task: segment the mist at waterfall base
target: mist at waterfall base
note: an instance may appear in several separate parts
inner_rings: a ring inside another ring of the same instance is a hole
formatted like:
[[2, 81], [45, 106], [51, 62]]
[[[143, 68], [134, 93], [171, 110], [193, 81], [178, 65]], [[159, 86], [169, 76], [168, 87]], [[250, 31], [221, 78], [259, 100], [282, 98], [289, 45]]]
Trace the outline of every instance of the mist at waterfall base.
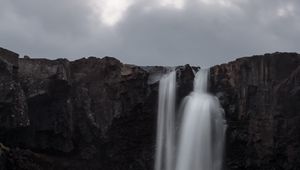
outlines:
[[[183, 99], [179, 115], [182, 114], [182, 120], [175, 120], [176, 76], [176, 72], [174, 71], [166, 75], [160, 80], [159, 89], [158, 120], [157, 121], [157, 134], [155, 162], [155, 170], [222, 170], [223, 158], [224, 142], [226, 126], [223, 109], [221, 107], [217, 98], [208, 93], [208, 75], [209, 71], [202, 69], [196, 73], [194, 81], [194, 89], [188, 96]], [[179, 130], [175, 127], [176, 124], [179, 124]]]

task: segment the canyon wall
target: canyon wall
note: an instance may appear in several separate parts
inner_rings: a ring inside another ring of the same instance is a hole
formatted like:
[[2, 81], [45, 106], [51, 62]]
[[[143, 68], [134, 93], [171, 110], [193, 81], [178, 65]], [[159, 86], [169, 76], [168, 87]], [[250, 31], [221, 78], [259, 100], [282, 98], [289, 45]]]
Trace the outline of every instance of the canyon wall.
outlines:
[[[0, 170], [21, 169], [35, 170], [86, 169], [121, 170], [152, 170], [155, 147], [158, 82], [159, 78], [171, 68], [155, 66], [146, 67], [124, 64], [115, 58], [107, 57], [102, 58], [90, 57], [72, 61], [64, 59], [51, 60], [41, 59], [19, 58], [17, 54], [0, 47]], [[276, 53], [256, 56], [239, 59], [230, 63], [212, 67], [210, 73], [210, 82], [211, 92], [218, 96], [224, 108], [228, 125], [226, 141], [226, 158], [225, 165], [227, 170], [278, 170], [282, 169], [295, 170], [299, 167], [300, 145], [300, 55], [293, 53]], [[192, 90], [194, 74], [196, 68], [186, 65], [177, 67], [177, 103]]]

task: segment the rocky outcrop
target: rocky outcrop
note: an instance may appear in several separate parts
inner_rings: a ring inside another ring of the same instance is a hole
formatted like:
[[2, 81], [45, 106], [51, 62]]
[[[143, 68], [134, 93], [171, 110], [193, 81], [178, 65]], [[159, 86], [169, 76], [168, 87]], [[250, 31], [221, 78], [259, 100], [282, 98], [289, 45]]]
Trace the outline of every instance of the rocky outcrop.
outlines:
[[[51, 170], [70, 169], [152, 170], [155, 147], [156, 118], [158, 87], [158, 81], [162, 75], [173, 69], [177, 69], [177, 103], [192, 90], [195, 68], [188, 65], [171, 68], [167, 67], [142, 67], [124, 64], [115, 58], [107, 57], [102, 58], [90, 57], [72, 61], [61, 59], [56, 60], [21, 58], [13, 52], [0, 48], [0, 143], [0, 169], [6, 170], [13, 169]], [[211, 92], [218, 96], [224, 108], [228, 124], [226, 150], [226, 163], [227, 169], [270, 170], [284, 169], [295, 170], [299, 167], [300, 143], [299, 131], [300, 81], [300, 59], [298, 54], [290, 53], [275, 53], [261, 56], [242, 58], [232, 62], [211, 68], [210, 82]]]
[[273, 54], [267, 54], [263, 56], [257, 56], [242, 58], [230, 63], [217, 66], [211, 68], [211, 89], [219, 98], [226, 112], [226, 117], [228, 124], [226, 150], [226, 161], [228, 169], [246, 169], [277, 170], [281, 169], [288, 170], [294, 170], [299, 169], [300, 165], [299, 159], [300, 153], [300, 91], [300, 78], [299, 74], [300, 66], [300, 55], [293, 53], [275, 53]]
[[0, 48], [0, 55], [1, 57], [0, 64], [0, 113], [1, 111], [0, 118], [0, 129], [13, 129], [21, 127], [25, 127], [29, 125], [29, 120], [27, 112], [27, 106], [26, 101], [23, 90], [21, 87], [18, 77], [18, 54], [9, 51], [4, 49]]
[[[6, 50], [0, 56], [0, 61], [4, 63], [0, 73], [4, 75], [0, 82], [3, 83], [1, 94], [8, 94], [1, 103], [0, 117], [16, 115], [17, 120], [26, 120], [27, 124], [20, 126], [8, 124], [6, 119], [2, 118], [1, 126], [5, 126], [0, 132], [0, 141], [11, 148], [16, 148], [23, 153], [28, 149], [35, 154], [43, 154], [42, 158], [35, 162], [51, 162], [56, 169], [134, 169], [152, 166], [153, 158], [155, 134], [154, 132], [156, 119], [156, 109], [157, 83], [149, 84], [148, 79], [149, 73], [140, 67], [121, 63], [119, 60], [109, 57], [105, 57], [101, 59], [93, 57], [85, 58], [71, 62], [64, 59], [55, 60], [20, 58], [16, 57], [18, 65], [14, 66], [10, 60], [6, 60], [13, 52]], [[9, 111], [22, 106], [25, 118], [21, 117], [20, 113]], [[10, 80], [19, 88], [18, 91], [10, 88], [6, 84]], [[38, 165], [42, 169], [50, 169], [42, 165]], [[26, 154], [30, 161], [32, 154]], [[22, 94], [22, 98], [15, 97], [18, 95]]]

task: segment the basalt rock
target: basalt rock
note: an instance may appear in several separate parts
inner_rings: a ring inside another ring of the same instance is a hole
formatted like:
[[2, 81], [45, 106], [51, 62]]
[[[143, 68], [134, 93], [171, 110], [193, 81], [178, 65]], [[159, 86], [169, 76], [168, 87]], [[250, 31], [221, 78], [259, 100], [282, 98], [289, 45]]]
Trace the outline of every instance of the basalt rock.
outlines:
[[15, 129], [21, 127], [25, 127], [29, 125], [29, 118], [27, 112], [27, 105], [23, 90], [20, 83], [18, 76], [18, 54], [9, 51], [4, 49], [0, 48], [0, 54], [1, 58], [0, 63], [0, 117], [0, 125], [1, 133], [6, 129]]
[[211, 68], [211, 90], [218, 96], [225, 111], [228, 124], [226, 147], [226, 161], [227, 169], [250, 170], [256, 169], [263, 170], [294, 170], [299, 169], [300, 165], [299, 159], [300, 153], [300, 104], [300, 80], [299, 72], [300, 68], [300, 55], [293, 53], [275, 53], [273, 54], [267, 54], [263, 56], [257, 56], [242, 58], [230, 63], [217, 66]]
[[[53, 60], [41, 59], [19, 58], [12, 52], [3, 49], [0, 54], [1, 68], [0, 72], [1, 76], [1, 107], [0, 114], [3, 128], [0, 134], [0, 141], [11, 148], [19, 148], [20, 153], [26, 153], [28, 149], [34, 154], [25, 154], [26, 160], [38, 160], [27, 164], [37, 164], [40, 159], [42, 169], [78, 169], [136, 169], [133, 167], [150, 167], [153, 161], [155, 134], [152, 129], [155, 129], [156, 115], [157, 82], [149, 86], [148, 81], [149, 73], [140, 67], [124, 64], [115, 58], [105, 57], [101, 59], [94, 57], [85, 58], [71, 62], [64, 59]], [[23, 118], [16, 108], [23, 108], [24, 115], [28, 117]], [[7, 121], [6, 117], [15, 115], [16, 121]], [[36, 154], [43, 155], [42, 159], [30, 158]], [[46, 161], [53, 165], [48, 168], [41, 163]], [[10, 88], [7, 82], [19, 88], [17, 90]], [[9, 60], [11, 56], [16, 57], [16, 63]], [[24, 118], [27, 124], [20, 126]], [[13, 166], [15, 158], [8, 165]]]
[[[71, 61], [64, 59], [51, 60], [43, 59], [19, 58], [17, 53], [0, 48], [0, 143], [0, 169], [7, 170], [12, 169], [53, 170], [67, 169], [140, 170], [153, 170], [155, 146], [158, 82], [162, 75], [173, 70], [177, 70], [177, 107], [186, 95], [191, 92], [193, 86], [194, 72], [199, 69], [191, 66], [168, 67], [150, 66], [146, 67], [124, 64], [115, 58], [109, 57], [100, 58], [92, 57]], [[228, 124], [225, 163], [228, 170], [253, 170], [275, 170], [279, 169], [296, 170], [299, 166], [300, 146], [299, 127], [300, 66], [299, 54], [291, 53], [275, 53], [262, 56], [257, 56], [239, 59], [230, 63], [213, 67], [210, 72], [211, 92], [218, 96], [225, 111]]]

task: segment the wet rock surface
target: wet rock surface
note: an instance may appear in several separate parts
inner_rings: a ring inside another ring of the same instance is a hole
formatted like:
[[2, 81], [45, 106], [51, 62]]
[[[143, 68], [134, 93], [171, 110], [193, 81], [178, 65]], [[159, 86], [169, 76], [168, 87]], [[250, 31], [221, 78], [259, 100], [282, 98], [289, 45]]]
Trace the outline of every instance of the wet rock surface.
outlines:
[[[177, 69], [177, 103], [192, 90], [195, 68], [188, 65], [171, 68], [161, 67], [142, 67], [124, 64], [114, 58], [108, 57], [100, 58], [92, 57], [71, 61], [64, 59], [51, 60], [41, 59], [19, 58], [16, 53], [0, 48], [0, 143], [0, 169], [6, 170], [15, 169], [50, 170], [70, 169], [137, 170], [152, 170], [155, 147], [156, 118], [158, 87], [158, 79], [164, 74], [172, 70]], [[276, 53], [239, 59], [230, 63], [217, 66], [211, 68], [210, 82], [211, 92], [218, 96], [224, 109], [228, 123], [226, 151], [226, 169], [273, 170], [282, 169], [295, 170], [299, 167], [300, 145], [300, 115], [299, 111], [300, 101], [300, 59], [298, 54], [290, 53]]]

